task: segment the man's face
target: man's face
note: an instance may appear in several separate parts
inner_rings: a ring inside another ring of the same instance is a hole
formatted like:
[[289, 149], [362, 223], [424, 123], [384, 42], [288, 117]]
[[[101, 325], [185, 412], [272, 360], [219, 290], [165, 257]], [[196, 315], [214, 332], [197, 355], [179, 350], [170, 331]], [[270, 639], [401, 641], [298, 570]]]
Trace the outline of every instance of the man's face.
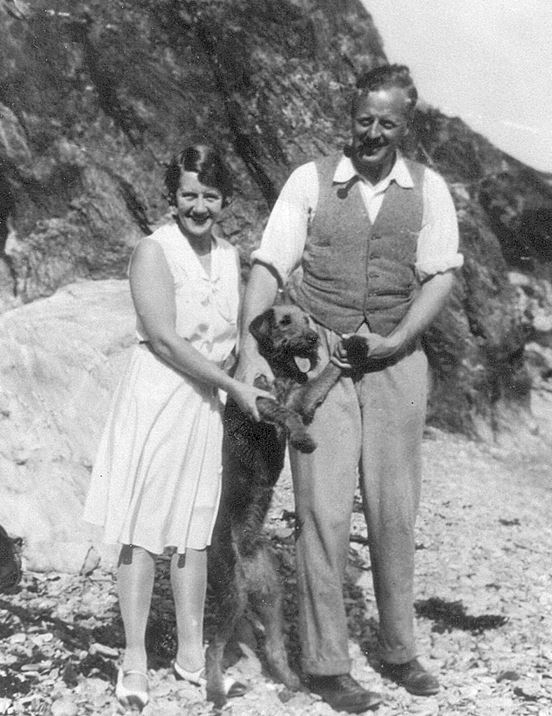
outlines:
[[406, 91], [396, 86], [372, 91], [361, 97], [352, 119], [352, 160], [358, 172], [373, 182], [383, 179], [391, 170], [397, 147], [408, 131], [409, 103]]

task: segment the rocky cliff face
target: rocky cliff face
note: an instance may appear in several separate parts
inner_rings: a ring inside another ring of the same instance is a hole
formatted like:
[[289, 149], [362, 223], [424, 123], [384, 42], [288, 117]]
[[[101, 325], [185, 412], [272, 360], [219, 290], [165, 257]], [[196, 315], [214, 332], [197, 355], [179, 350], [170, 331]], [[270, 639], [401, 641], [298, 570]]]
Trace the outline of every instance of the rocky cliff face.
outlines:
[[39, 2], [24, 16], [4, 12], [0, 40], [3, 66], [11, 68], [0, 85], [0, 146], [5, 200], [2, 212], [5, 238], [8, 218], [14, 230], [3, 254], [1, 299], [5, 307], [47, 295], [76, 276], [95, 278], [122, 275], [131, 245], [162, 217], [167, 208], [162, 194], [163, 165], [174, 149], [198, 134], [215, 140], [228, 150], [238, 180], [236, 198], [223, 226], [226, 235], [239, 244], [245, 261], [258, 238], [268, 210], [291, 166], [337, 145], [346, 133], [346, 87], [353, 78], [355, 65], [372, 64], [382, 57], [381, 42], [368, 17], [361, 18], [355, 2], [208, 2], [141, 1], [106, 4], [102, 2]]
[[[29, 465], [32, 457], [17, 458], [17, 426], [40, 425], [48, 413], [47, 405], [59, 393], [78, 401], [84, 380], [78, 368], [56, 378], [54, 365], [81, 355], [92, 315], [102, 306], [106, 330], [113, 331], [111, 316], [118, 315], [116, 297], [103, 294], [104, 279], [123, 278], [132, 245], [165, 218], [167, 208], [162, 191], [163, 168], [172, 151], [199, 134], [224, 146], [237, 177], [235, 198], [222, 224], [223, 234], [239, 247], [246, 275], [251, 249], [257, 244], [270, 207], [292, 166], [345, 144], [348, 134], [348, 90], [359, 71], [385, 61], [384, 46], [371, 19], [356, 0], [233, 0], [232, 4], [213, 0], [137, 0], [125, 2], [50, 0], [7, 2], [0, 6], [0, 300], [8, 359], [1, 369], [5, 377], [24, 357], [37, 367], [13, 384], [14, 395], [49, 393], [41, 402], [24, 399], [19, 407], [28, 416], [15, 423], [12, 407], [2, 414], [9, 425], [10, 445], [2, 448], [5, 472], [17, 484], [16, 466]], [[422, 106], [404, 152], [438, 170], [448, 181], [458, 210], [465, 261], [449, 304], [425, 339], [434, 379], [429, 419], [435, 425], [473, 435], [490, 436], [528, 416], [530, 383], [549, 387], [552, 373], [552, 275], [552, 188], [541, 176], [501, 152], [459, 120]], [[42, 324], [54, 303], [35, 301], [55, 293], [76, 279], [93, 279], [75, 315], [83, 317], [81, 326], [73, 318], [61, 330], [65, 340], [49, 339]], [[48, 458], [60, 480], [72, 480], [80, 495], [86, 476], [86, 461], [72, 455], [74, 470], [54, 456], [70, 449], [73, 412], [62, 423], [65, 447]], [[15, 329], [14, 324], [33, 315], [42, 330]], [[99, 354], [112, 351], [93, 330], [89, 340]], [[109, 344], [117, 344], [132, 326], [114, 321], [119, 337], [112, 335]], [[91, 416], [90, 445], [96, 437], [100, 414]], [[96, 390], [91, 377], [88, 397]]]

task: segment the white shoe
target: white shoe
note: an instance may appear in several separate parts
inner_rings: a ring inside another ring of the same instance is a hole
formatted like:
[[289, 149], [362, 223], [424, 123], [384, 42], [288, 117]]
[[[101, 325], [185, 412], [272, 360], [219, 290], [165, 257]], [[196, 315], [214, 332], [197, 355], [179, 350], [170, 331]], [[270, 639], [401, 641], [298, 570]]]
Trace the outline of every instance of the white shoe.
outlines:
[[204, 668], [202, 667], [196, 671], [192, 672], [185, 669], [178, 664], [175, 659], [173, 666], [175, 677], [180, 680], [185, 680], [197, 686], [204, 687], [206, 684], [206, 680]]
[[131, 669], [128, 670], [118, 669], [118, 675], [115, 693], [117, 699], [122, 706], [127, 707], [136, 707], [142, 710], [149, 701], [149, 694], [147, 689], [144, 691], [134, 691], [124, 686], [123, 682], [125, 677], [129, 675], [139, 675], [145, 678], [147, 683], [148, 679], [147, 674], [143, 671]]
[[[179, 665], [175, 660], [173, 664], [174, 673], [176, 678], [181, 680], [185, 680], [199, 687], [205, 688], [206, 682], [205, 670], [203, 667], [193, 672], [188, 671]], [[230, 677], [224, 676], [224, 687], [227, 698], [232, 698], [242, 696], [246, 693], [247, 687], [242, 683], [234, 680]]]

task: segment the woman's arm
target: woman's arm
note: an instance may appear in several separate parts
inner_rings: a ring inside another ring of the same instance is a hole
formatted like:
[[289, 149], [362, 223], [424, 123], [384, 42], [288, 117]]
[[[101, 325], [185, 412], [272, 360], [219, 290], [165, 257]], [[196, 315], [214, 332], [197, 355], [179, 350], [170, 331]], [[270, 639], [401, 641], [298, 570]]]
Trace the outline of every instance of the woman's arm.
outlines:
[[144, 239], [139, 243], [134, 252], [130, 267], [130, 286], [135, 309], [152, 350], [157, 355], [177, 370], [200, 382], [206, 383], [229, 393], [243, 410], [255, 420], [259, 419], [256, 403], [256, 397], [271, 397], [265, 392], [246, 385], [229, 376], [214, 363], [210, 361], [191, 345], [187, 340], [176, 333], [176, 309], [172, 276], [162, 249], [155, 241]]

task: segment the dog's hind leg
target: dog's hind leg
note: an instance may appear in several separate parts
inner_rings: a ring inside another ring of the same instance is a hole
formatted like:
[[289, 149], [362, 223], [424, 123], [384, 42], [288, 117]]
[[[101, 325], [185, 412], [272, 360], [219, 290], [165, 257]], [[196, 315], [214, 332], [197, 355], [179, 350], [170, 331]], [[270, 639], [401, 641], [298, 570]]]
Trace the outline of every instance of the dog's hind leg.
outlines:
[[266, 661], [272, 676], [291, 690], [299, 690], [300, 682], [296, 674], [290, 669], [284, 639], [284, 614], [283, 605], [284, 597], [277, 571], [276, 557], [270, 552], [268, 545], [264, 544], [247, 563], [246, 573], [250, 594], [251, 604], [258, 615], [264, 627]]
[[[214, 603], [216, 603], [214, 617], [215, 626], [213, 636], [210, 641], [206, 653], [206, 696], [217, 708], [221, 708], [226, 704], [227, 696], [224, 675], [223, 661], [225, 648], [232, 636], [237, 622], [244, 612], [247, 602], [247, 593], [243, 584], [243, 577], [224, 579], [213, 588]], [[236, 565], [236, 570], [240, 569]]]
[[[230, 516], [227, 510], [221, 509], [218, 515], [208, 556], [209, 604], [212, 608], [212, 636], [209, 641], [205, 659], [206, 677], [206, 697], [219, 709], [225, 705], [227, 697], [224, 675], [224, 650], [234, 631], [235, 626], [245, 609], [247, 598], [241, 561], [233, 546], [233, 542]], [[228, 492], [231, 482], [223, 480], [223, 491], [221, 503], [228, 505], [230, 500]]]

